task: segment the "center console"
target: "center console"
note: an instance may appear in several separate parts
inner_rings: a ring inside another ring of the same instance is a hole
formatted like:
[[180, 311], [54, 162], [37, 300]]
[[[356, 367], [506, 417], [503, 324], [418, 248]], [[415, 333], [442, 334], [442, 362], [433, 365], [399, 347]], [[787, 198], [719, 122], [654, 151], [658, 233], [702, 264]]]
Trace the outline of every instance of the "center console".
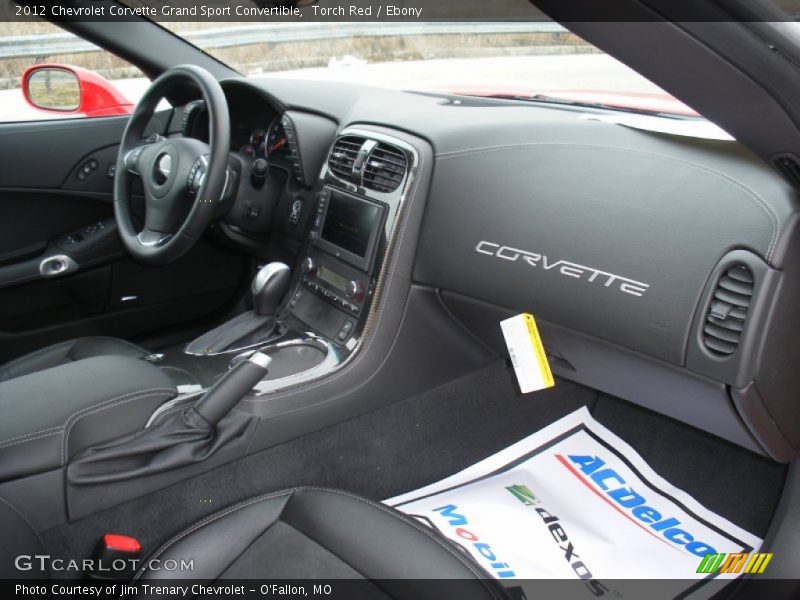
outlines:
[[385, 242], [382, 238], [388, 205], [329, 186], [318, 195], [318, 204], [306, 257], [302, 260], [300, 284], [289, 302], [289, 307], [293, 315], [336, 344], [354, 344], [357, 327], [375, 287], [376, 253]]
[[321, 377], [334, 370], [356, 352], [378, 297], [382, 275], [396, 232], [398, 219], [406, 193], [413, 178], [417, 157], [413, 147], [399, 139], [374, 131], [350, 129], [344, 131], [332, 144], [313, 202], [306, 203], [313, 212], [294, 269], [282, 263], [271, 263], [261, 268], [252, 283], [253, 308], [197, 338], [180, 351], [167, 354], [160, 366], [172, 374], [181, 392], [197, 391], [208, 388], [233, 366], [255, 352], [264, 352], [272, 358], [270, 373], [255, 387], [254, 394], [263, 394]]
[[322, 174], [322, 188], [317, 194], [316, 211], [301, 258], [298, 279], [290, 294], [287, 309], [295, 325], [321, 336], [335, 347], [342, 360], [355, 351], [379, 296], [384, 266], [396, 235], [398, 217], [407, 192], [414, 177], [417, 161], [416, 150], [404, 141], [376, 131], [348, 128], [334, 141]]

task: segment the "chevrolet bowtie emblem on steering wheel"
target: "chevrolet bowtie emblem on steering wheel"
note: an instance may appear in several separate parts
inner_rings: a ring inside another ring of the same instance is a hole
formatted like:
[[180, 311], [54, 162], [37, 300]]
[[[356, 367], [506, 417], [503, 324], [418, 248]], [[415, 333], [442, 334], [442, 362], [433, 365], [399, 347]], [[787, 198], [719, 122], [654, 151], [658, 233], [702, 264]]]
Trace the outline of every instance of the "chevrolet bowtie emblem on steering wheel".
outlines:
[[172, 167], [172, 160], [170, 154], [163, 154], [158, 159], [156, 165], [156, 182], [160, 185], [164, 184], [169, 177]]

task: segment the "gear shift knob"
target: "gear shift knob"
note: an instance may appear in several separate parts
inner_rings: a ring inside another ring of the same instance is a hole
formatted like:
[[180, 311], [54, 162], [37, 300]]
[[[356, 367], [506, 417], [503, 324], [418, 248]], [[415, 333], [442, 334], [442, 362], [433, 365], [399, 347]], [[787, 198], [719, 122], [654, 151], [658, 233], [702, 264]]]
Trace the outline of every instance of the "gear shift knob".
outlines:
[[272, 262], [261, 268], [256, 275], [251, 286], [254, 310], [259, 315], [272, 315], [287, 293], [291, 277], [291, 271], [288, 265], [280, 262]]

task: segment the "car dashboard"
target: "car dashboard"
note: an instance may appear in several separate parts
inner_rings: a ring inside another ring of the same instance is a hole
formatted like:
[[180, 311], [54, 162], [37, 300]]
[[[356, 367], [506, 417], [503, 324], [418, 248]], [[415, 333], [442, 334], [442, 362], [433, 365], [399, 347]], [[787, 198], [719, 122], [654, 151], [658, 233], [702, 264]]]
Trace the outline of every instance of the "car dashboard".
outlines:
[[[233, 132], [232, 151], [249, 159], [264, 158], [284, 176], [247, 206], [233, 208], [222, 228], [230, 240], [259, 255], [259, 246], [279, 240], [299, 276], [290, 301], [292, 310], [308, 327], [345, 348], [380, 312], [381, 281], [394, 245], [405, 236], [416, 244], [410, 287], [434, 289], [449, 318], [501, 355], [507, 354], [498, 322], [523, 310], [537, 317], [554, 373], [675, 418], [735, 443], [785, 461], [800, 451], [800, 411], [796, 410], [800, 379], [786, 363], [800, 328], [800, 319], [791, 309], [800, 293], [796, 194], [779, 176], [737, 143], [648, 132], [585, 117], [601, 110], [413, 93], [334, 83], [268, 78], [224, 81]], [[176, 110], [171, 130], [203, 139], [202, 109], [192, 103]], [[416, 230], [401, 226], [410, 196], [424, 205], [424, 218]], [[430, 181], [416, 182], [413, 169], [424, 156], [432, 158]], [[339, 232], [327, 227], [335, 203]], [[255, 209], [269, 219], [251, 218]]]

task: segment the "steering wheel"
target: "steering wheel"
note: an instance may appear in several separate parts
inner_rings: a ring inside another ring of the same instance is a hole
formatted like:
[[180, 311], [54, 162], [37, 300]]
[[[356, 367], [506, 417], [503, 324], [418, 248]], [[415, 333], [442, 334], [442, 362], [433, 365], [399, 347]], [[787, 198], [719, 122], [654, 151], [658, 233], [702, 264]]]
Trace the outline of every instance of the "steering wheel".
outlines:
[[[196, 243], [218, 211], [220, 203], [229, 191], [235, 176], [228, 168], [230, 144], [230, 120], [226, 98], [218, 81], [206, 70], [193, 65], [179, 65], [168, 70], [155, 80], [135, 107], [121, 140], [114, 183], [114, 207], [116, 220], [123, 245], [135, 258], [147, 264], [162, 265], [180, 258]], [[173, 85], [188, 82], [194, 85], [201, 91], [209, 117], [209, 143], [185, 137], [165, 138], [156, 134], [144, 140], [145, 129], [153, 116], [159, 102]], [[138, 232], [131, 215], [132, 185], [135, 177], [141, 178], [144, 191], [144, 225]]]

